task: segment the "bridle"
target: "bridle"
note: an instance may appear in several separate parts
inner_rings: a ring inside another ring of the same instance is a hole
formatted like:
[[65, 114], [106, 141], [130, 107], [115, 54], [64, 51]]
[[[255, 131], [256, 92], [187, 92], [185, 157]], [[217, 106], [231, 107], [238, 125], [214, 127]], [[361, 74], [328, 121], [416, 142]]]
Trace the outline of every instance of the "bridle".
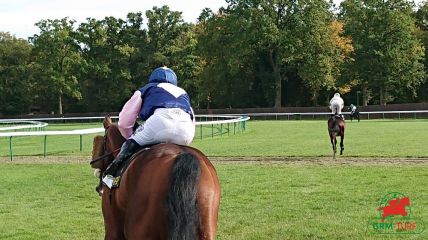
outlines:
[[[119, 147], [111, 152], [107, 153], [96, 158], [91, 160], [90, 162], [90, 166], [91, 165], [107, 157], [112, 156], [113, 156], [113, 154], [120, 151], [121, 147]], [[104, 137], [103, 146], [103, 150], [106, 150], [107, 140], [107, 134], [109, 127], [106, 127]]]

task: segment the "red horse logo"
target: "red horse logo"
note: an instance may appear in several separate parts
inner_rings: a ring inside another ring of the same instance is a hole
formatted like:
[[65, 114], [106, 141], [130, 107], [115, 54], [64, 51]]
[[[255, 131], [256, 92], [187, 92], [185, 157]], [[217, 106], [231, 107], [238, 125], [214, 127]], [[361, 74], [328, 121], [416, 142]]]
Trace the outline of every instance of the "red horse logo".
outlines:
[[384, 222], [384, 219], [389, 216], [394, 215], [396, 215], [407, 216], [408, 214], [405, 208], [406, 206], [410, 206], [410, 202], [409, 197], [404, 197], [406, 198], [398, 198], [388, 201], [388, 205], [383, 207], [380, 207], [376, 210], [381, 211], [383, 210], [382, 217], [382, 222]]

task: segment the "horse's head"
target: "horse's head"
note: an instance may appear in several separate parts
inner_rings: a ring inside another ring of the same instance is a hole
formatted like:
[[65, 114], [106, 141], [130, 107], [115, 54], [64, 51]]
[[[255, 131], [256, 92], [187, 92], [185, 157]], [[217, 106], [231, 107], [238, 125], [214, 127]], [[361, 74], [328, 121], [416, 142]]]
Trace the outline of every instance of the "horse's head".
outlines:
[[90, 163], [91, 167], [96, 169], [95, 172], [96, 176], [99, 176], [108, 166], [114, 159], [119, 152], [122, 144], [125, 140], [120, 133], [117, 124], [114, 124], [109, 116], [106, 116], [103, 121], [103, 125], [105, 130], [104, 136], [95, 136], [93, 142], [92, 160]]

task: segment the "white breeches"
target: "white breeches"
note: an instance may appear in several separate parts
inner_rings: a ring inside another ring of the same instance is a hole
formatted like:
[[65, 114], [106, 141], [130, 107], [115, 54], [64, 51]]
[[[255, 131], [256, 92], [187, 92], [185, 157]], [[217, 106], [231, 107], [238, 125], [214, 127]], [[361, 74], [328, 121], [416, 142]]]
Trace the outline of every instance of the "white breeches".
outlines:
[[163, 143], [173, 143], [181, 145], [190, 145], [194, 137], [195, 131], [195, 126], [189, 114], [178, 108], [160, 108], [155, 110], [154, 114], [146, 120], [144, 124], [140, 126], [130, 138], [136, 141], [141, 146], [150, 144]]
[[332, 114], [341, 114], [342, 107], [340, 102], [338, 101], [333, 101], [332, 103], [331, 101], [330, 109], [332, 110]]

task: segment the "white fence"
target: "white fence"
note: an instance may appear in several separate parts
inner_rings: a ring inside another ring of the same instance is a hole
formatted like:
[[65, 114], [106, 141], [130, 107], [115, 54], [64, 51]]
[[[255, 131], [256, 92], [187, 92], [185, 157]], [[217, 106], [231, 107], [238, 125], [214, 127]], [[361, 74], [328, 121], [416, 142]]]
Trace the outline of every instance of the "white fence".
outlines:
[[[247, 113], [244, 115], [251, 117], [254, 121], [255, 119], [270, 120], [291, 120], [314, 119], [319, 119], [323, 117], [327, 117], [331, 115], [331, 112], [304, 112], [300, 113]], [[395, 118], [399, 119], [406, 118], [411, 118], [415, 119], [420, 118], [428, 118], [428, 110], [414, 110], [412, 111], [371, 111], [359, 112], [361, 119], [367, 119], [367, 120], [376, 118], [379, 119], [386, 119]], [[341, 112], [345, 115], [350, 115], [350, 112]], [[241, 114], [227, 114], [232, 116], [237, 115], [243, 115]]]
[[[39, 130], [48, 125], [47, 123], [38, 121], [57, 121], [90, 120], [101, 120], [105, 117], [71, 117], [67, 118], [49, 118], [25, 119], [8, 119], [0, 120], [0, 124], [6, 124], [10, 125], [14, 123], [32, 123], [19, 126], [13, 126], [0, 128], [0, 131], [30, 128], [35, 128], [40, 131], [24, 131], [0, 132], [0, 137], [9, 137], [9, 145], [10, 159], [13, 160], [13, 152], [12, 139], [13, 137], [32, 136], [44, 136], [44, 157], [47, 153], [47, 136], [58, 135], [79, 135], [80, 139], [80, 151], [82, 151], [83, 145], [83, 135], [89, 134], [100, 133], [104, 133], [104, 128], [96, 128], [73, 130], [49, 131]], [[247, 116], [216, 115], [197, 115], [196, 118], [205, 119], [205, 121], [197, 121], [195, 126], [200, 126], [198, 131], [201, 139], [203, 135], [203, 126], [207, 126], [211, 128], [211, 134], [207, 134], [213, 137], [218, 134], [223, 135], [225, 129], [229, 133], [231, 132], [233, 126], [233, 135], [237, 132], [245, 130], [245, 122], [251, 119]], [[116, 119], [119, 117], [115, 116], [110, 118]]]

